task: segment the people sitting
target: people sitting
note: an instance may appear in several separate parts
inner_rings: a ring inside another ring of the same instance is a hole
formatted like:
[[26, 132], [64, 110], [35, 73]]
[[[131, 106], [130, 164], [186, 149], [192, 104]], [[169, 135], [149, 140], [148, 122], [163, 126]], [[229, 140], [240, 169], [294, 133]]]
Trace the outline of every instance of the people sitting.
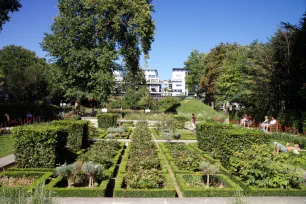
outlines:
[[273, 116], [272, 117], [272, 118], [269, 124], [269, 126], [270, 130], [274, 130], [271, 128], [276, 128], [277, 130], [277, 127], [275, 127], [277, 124], [277, 122]]
[[265, 118], [264, 122], [260, 124], [260, 128], [264, 130], [264, 131], [268, 131], [269, 123], [268, 116], [265, 116]]
[[240, 120], [240, 125], [242, 125], [242, 126], [246, 127], [249, 121], [249, 119], [247, 115], [243, 115], [245, 116]]
[[[282, 152], [286, 152], [293, 151], [293, 153], [298, 154], [299, 154], [299, 151], [304, 151], [306, 150], [302, 150], [300, 149], [298, 144], [288, 143], [287, 142], [286, 146], [284, 146], [281, 144], [277, 142], [274, 142], [274, 151], [277, 153]], [[295, 146], [292, 146], [293, 145]]]

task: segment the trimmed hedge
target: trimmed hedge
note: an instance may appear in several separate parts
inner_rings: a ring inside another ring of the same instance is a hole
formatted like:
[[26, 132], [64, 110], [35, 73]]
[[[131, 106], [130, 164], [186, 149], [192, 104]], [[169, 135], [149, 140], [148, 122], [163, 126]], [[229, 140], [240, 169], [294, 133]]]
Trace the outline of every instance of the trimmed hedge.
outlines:
[[196, 125], [196, 132], [198, 143], [199, 148], [206, 152], [212, 152], [215, 154], [216, 158], [220, 160], [222, 164], [227, 165], [229, 161], [229, 158], [234, 154], [232, 153], [236, 151], [240, 151], [243, 149], [248, 148], [253, 144], [268, 144], [270, 140], [271, 136], [264, 133], [263, 131], [243, 128], [235, 127], [231, 125], [216, 123], [201, 123]]
[[83, 148], [87, 148], [88, 144], [88, 139], [89, 135], [88, 130], [89, 121], [81, 120], [58, 120], [56, 121], [52, 121], [52, 124], [56, 126], [63, 126], [68, 128], [68, 132], [67, 144], [67, 148], [73, 152], [76, 153]]
[[17, 172], [21, 171], [32, 172], [54, 172], [55, 170], [55, 168], [9, 168], [5, 171], [12, 171]]
[[191, 187], [190, 187], [186, 185], [186, 181], [187, 177], [193, 176], [197, 176], [196, 175], [190, 174], [177, 174], [176, 176], [178, 184], [179, 185], [184, 197], [229, 197], [233, 196], [236, 191], [243, 191], [243, 189], [226, 176], [222, 174], [214, 175], [215, 176], [216, 176], [225, 183], [228, 187], [222, 188], [210, 188], [202, 187], [204, 188], [198, 187], [199, 188]]
[[44, 182], [54, 174], [51, 172], [41, 172], [23, 171], [5, 171], [7, 172], [2, 172], [0, 173], [0, 177], [6, 176], [10, 177], [19, 178], [26, 177], [30, 177], [37, 176], [37, 177], [32, 185], [23, 187], [0, 187], [0, 191], [1, 190], [4, 188], [8, 190], [13, 190], [19, 188], [23, 189], [28, 192], [32, 192], [32, 190], [42, 183], [46, 183]]
[[59, 187], [55, 187], [57, 184], [61, 182], [63, 178], [62, 177], [58, 177], [54, 179], [46, 186], [46, 190], [51, 191], [53, 192], [55, 197], [104, 197], [105, 195], [106, 188], [108, 184], [108, 180], [103, 180], [98, 187], [94, 187], [90, 188], [86, 187], [73, 187], [69, 188]]
[[115, 126], [117, 126], [117, 122], [118, 114], [104, 113], [106, 114], [101, 114], [97, 115], [98, 123], [98, 127], [101, 128], [107, 128]]
[[67, 143], [68, 130], [66, 127], [58, 126], [54, 126], [46, 124], [42, 124], [38, 125], [22, 126], [12, 129], [12, 133], [14, 140], [15, 159], [17, 163], [20, 168], [54, 168], [58, 164], [66, 162], [70, 162], [71, 158], [70, 159], [71, 153], [65, 148]]

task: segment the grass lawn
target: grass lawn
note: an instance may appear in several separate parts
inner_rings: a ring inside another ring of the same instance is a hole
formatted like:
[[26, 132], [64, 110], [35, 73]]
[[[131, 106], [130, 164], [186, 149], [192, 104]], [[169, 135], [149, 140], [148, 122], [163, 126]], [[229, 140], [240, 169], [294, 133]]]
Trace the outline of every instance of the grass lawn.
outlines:
[[209, 106], [196, 99], [193, 99], [189, 100], [183, 100], [180, 102], [180, 106], [177, 109], [177, 114], [183, 116], [190, 118], [191, 118], [191, 114], [194, 113], [196, 116], [198, 120], [203, 120], [208, 119], [214, 117], [220, 118], [221, 119], [225, 119], [223, 112], [218, 112], [214, 110]]
[[4, 135], [0, 135], [0, 158], [8, 155], [13, 153], [13, 139], [11, 135], [10, 134], [6, 134]]

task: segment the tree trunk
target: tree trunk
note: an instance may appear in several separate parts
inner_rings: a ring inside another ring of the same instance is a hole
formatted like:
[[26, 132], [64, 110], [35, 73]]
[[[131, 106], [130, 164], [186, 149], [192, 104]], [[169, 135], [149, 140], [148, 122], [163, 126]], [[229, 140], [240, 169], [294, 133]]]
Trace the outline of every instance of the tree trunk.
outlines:
[[207, 174], [207, 188], [209, 188], [209, 174]]

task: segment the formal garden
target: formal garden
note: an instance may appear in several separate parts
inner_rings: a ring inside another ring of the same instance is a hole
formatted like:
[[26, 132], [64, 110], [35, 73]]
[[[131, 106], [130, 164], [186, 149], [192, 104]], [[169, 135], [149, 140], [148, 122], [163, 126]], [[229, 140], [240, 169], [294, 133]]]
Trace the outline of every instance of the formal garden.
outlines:
[[[273, 142], [277, 141], [284, 144], [288, 141], [298, 143], [301, 147], [306, 145], [306, 136], [284, 134], [279, 132], [267, 133], [261, 130], [223, 123], [209, 119], [197, 123], [196, 130], [187, 130], [189, 120], [170, 114], [167, 120], [160, 120], [157, 124], [150, 125], [150, 120], [133, 123], [120, 120], [117, 113], [104, 113], [97, 116], [98, 128], [93, 127], [89, 121], [73, 119], [57, 120], [50, 122], [16, 127], [11, 130], [13, 141], [13, 149], [16, 159], [16, 165], [0, 173], [1, 194], [14, 196], [18, 192], [26, 197], [38, 193], [46, 197], [166, 197], [233, 197], [238, 191], [240, 196], [306, 196], [306, 155], [303, 151], [299, 154], [274, 152]], [[181, 141], [196, 139], [198, 143], [185, 143]], [[130, 139], [129, 142], [120, 142], [120, 139]], [[160, 139], [164, 142], [153, 142]]]

